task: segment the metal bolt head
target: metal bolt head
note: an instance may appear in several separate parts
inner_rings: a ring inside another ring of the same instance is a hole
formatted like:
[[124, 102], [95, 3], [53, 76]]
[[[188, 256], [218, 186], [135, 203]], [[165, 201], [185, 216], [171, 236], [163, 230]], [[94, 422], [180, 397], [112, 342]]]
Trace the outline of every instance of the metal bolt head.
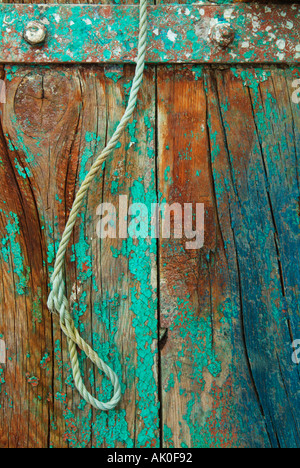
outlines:
[[47, 32], [47, 30], [44, 24], [39, 21], [34, 20], [27, 23], [25, 27], [24, 34], [24, 38], [29, 44], [33, 45], [37, 45], [43, 43], [45, 40]]
[[235, 37], [235, 31], [231, 25], [230, 23], [224, 22], [223, 23], [219, 23], [215, 25], [212, 29], [211, 34], [212, 39], [219, 47], [223, 48], [227, 48], [233, 41]]

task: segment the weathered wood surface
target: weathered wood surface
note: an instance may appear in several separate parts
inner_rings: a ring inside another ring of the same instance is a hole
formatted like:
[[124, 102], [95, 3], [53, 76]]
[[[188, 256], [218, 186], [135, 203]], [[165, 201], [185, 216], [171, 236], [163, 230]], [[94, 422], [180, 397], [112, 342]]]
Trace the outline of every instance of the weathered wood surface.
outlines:
[[[153, 133], [155, 111], [154, 70], [147, 71], [139, 102], [141, 107], [123, 140], [122, 145], [95, 184], [79, 217], [79, 223], [68, 259], [68, 290], [72, 296], [74, 315], [84, 337], [107, 359], [122, 377], [124, 397], [121, 407], [115, 412], [96, 414], [82, 403], [73, 387], [65, 344], [56, 319], [52, 320], [46, 308], [47, 284], [59, 238], [74, 196], [75, 182], [82, 180], [97, 153], [111, 134], [123, 111], [133, 72], [132, 68], [105, 69], [101, 67], [85, 69], [22, 69], [6, 69], [7, 87], [7, 104], [3, 107], [2, 124], [2, 182], [4, 198], [2, 202], [2, 281], [6, 291], [2, 295], [1, 331], [8, 350], [8, 360], [3, 375], [1, 419], [1, 444], [12, 446], [63, 446], [138, 445], [155, 444], [158, 436], [157, 368], [156, 265], [155, 247], [145, 243], [101, 242], [96, 235], [96, 209], [103, 197], [106, 202], [118, 198], [119, 193], [130, 194], [131, 199], [155, 196], [154, 184], [155, 168]], [[96, 391], [101, 382], [83, 360], [82, 365], [89, 385]], [[107, 399], [110, 388], [106, 380], [104, 394]], [[14, 396], [17, 387], [19, 397]]]
[[[200, 4], [196, 5], [169, 5], [161, 4], [148, 6], [148, 30], [146, 62], [150, 64], [175, 63], [292, 63], [300, 63], [299, 43], [300, 39], [300, 7], [296, 5], [279, 5], [275, 8], [258, 4], [223, 5]], [[139, 7], [135, 5], [122, 6], [92, 5], [0, 5], [0, 22], [1, 28], [0, 63], [97, 63], [135, 63], [139, 31]], [[39, 47], [33, 47], [24, 40], [24, 30], [29, 22], [37, 19], [44, 24], [47, 34], [44, 43]], [[234, 37], [229, 47], [222, 48], [217, 45], [214, 36], [214, 27], [222, 21], [230, 22]]]
[[[73, 386], [65, 339], [60, 332], [57, 318], [49, 315], [46, 305], [49, 279], [58, 242], [77, 187], [97, 154], [112, 133], [124, 109], [133, 74], [132, 66], [96, 66], [82, 67], [60, 66], [46, 67], [4, 66], [3, 73], [7, 87], [7, 103], [2, 106], [0, 143], [1, 217], [1, 244], [0, 337], [6, 348], [5, 364], [0, 363], [0, 447], [190, 447], [299, 447], [299, 370], [291, 358], [293, 339], [299, 338], [299, 199], [300, 106], [292, 100], [294, 80], [300, 79], [299, 68], [258, 68], [194, 66], [148, 67], [134, 118], [113, 157], [108, 162], [90, 192], [80, 216], [68, 254], [67, 281], [76, 323], [84, 336], [112, 365], [122, 379], [123, 400], [118, 410], [107, 413], [97, 413], [82, 402]], [[176, 239], [153, 241], [99, 240], [96, 235], [96, 209], [101, 201], [118, 203], [118, 195], [129, 195], [129, 202], [141, 201], [149, 205], [156, 201], [205, 203], [205, 247], [199, 251], [181, 249], [185, 242]], [[110, 387], [82, 356], [81, 363], [89, 388], [108, 396]]]
[[160, 69], [158, 75], [158, 116], [159, 180], [162, 197], [173, 202], [204, 202], [206, 207], [205, 245], [201, 251], [185, 251], [182, 241], [164, 242], [160, 246], [161, 326], [168, 329], [168, 338], [161, 355], [163, 392], [164, 443], [169, 446], [228, 447], [299, 447], [299, 375], [297, 366], [291, 362], [291, 344], [299, 329], [299, 178], [298, 174], [299, 136], [299, 106], [291, 101], [294, 79], [299, 76], [299, 70], [251, 69], [176, 68]]

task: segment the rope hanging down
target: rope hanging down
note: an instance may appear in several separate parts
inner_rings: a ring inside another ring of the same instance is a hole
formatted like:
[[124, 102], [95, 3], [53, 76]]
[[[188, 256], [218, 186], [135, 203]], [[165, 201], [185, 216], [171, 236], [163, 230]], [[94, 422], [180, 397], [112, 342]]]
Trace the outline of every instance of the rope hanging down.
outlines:
[[[58, 313], [60, 317], [60, 325], [67, 338], [74, 381], [76, 387], [83, 398], [90, 404], [97, 409], [107, 411], [114, 408], [121, 399], [121, 390], [119, 380], [115, 373], [81, 337], [75, 326], [70, 310], [69, 303], [65, 293], [64, 267], [66, 251], [80, 208], [92, 182], [103, 163], [115, 148], [133, 113], [137, 100], [137, 95], [142, 81], [145, 64], [146, 45], [147, 37], [147, 0], [140, 0], [140, 17], [139, 34], [138, 55], [135, 73], [127, 107], [125, 112], [115, 132], [105, 148], [97, 158], [82, 184], [77, 194], [59, 246], [55, 261], [54, 270], [51, 280], [52, 290], [49, 296], [48, 303], [48, 308], [54, 313]], [[106, 403], [100, 401], [92, 396], [86, 388], [80, 373], [77, 349], [76, 346], [83, 350], [88, 358], [97, 366], [99, 370], [103, 371], [110, 380], [114, 388], [114, 394], [111, 400]]]

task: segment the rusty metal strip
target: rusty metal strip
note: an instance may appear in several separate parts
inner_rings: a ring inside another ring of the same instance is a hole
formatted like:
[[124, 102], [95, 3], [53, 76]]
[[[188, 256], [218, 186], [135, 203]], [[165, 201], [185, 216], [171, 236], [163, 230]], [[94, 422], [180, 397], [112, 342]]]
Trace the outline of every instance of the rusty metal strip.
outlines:
[[[300, 59], [300, 5], [259, 5], [255, 4], [243, 5], [203, 5], [162, 5], [149, 7], [149, 20], [147, 62], [154, 63], [298, 63]], [[0, 63], [133, 63], [137, 53], [138, 19], [138, 6], [62, 5], [18, 5], [0, 4], [1, 35]], [[26, 25], [33, 20], [39, 20], [46, 26], [47, 34], [45, 42], [37, 46], [32, 46], [25, 41], [23, 36]], [[221, 23], [229, 23], [235, 32], [232, 43], [226, 48], [217, 44], [213, 38], [215, 25]]]

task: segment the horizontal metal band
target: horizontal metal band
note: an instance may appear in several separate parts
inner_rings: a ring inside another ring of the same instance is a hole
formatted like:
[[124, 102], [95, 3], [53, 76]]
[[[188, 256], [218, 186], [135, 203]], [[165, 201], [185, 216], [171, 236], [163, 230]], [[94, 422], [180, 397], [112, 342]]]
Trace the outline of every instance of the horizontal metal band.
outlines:
[[[299, 63], [300, 59], [300, 36], [299, 5], [200, 5], [169, 5], [149, 6], [148, 47], [146, 60], [149, 63]], [[65, 5], [22, 5], [0, 4], [1, 33], [0, 62], [7, 63], [134, 63], [137, 52], [138, 25], [139, 11], [138, 6]], [[38, 45], [30, 45], [23, 37], [25, 27], [31, 20], [39, 20], [47, 29], [45, 42]], [[233, 42], [226, 47], [222, 43], [222, 38], [218, 43], [218, 27], [225, 24], [234, 30]]]

